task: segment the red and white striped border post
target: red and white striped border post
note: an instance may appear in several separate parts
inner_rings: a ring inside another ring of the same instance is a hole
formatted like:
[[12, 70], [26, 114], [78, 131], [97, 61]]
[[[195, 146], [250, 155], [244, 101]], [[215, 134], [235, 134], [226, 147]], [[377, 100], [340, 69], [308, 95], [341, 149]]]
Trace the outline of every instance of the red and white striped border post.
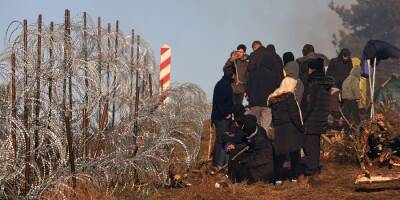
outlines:
[[161, 52], [160, 71], [160, 88], [162, 92], [166, 91], [169, 88], [170, 84], [170, 77], [171, 59], [171, 47], [167, 45], [163, 45], [161, 48]]

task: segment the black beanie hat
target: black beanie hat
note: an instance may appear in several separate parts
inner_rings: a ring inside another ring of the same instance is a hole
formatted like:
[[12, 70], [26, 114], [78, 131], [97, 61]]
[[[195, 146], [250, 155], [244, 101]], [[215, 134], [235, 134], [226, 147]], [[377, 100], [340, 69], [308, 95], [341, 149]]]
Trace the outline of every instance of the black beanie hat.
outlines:
[[243, 122], [243, 127], [242, 129], [245, 133], [249, 135], [255, 132], [257, 127], [257, 118], [255, 116], [251, 115], [245, 115], [244, 119], [243, 120], [244, 124]]
[[321, 58], [316, 58], [318, 59], [314, 59], [309, 62], [308, 65], [309, 68], [317, 70], [317, 71], [322, 70], [323, 70], [324, 66], [324, 60]]
[[294, 61], [295, 57], [294, 59], [294, 56], [292, 52], [286, 52], [283, 54], [283, 58], [284, 64], [285, 65], [290, 62], [293, 61]]

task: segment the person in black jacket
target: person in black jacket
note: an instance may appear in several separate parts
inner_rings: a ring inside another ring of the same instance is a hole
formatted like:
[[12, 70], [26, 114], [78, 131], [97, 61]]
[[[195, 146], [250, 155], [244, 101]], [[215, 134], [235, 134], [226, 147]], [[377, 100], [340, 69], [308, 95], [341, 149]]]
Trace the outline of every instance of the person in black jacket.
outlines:
[[278, 88], [281, 80], [278, 75], [271, 70], [268, 66], [272, 66], [267, 61], [272, 58], [266, 54], [266, 49], [263, 47], [256, 41], [252, 48], [256, 50], [250, 55], [250, 59], [249, 68], [253, 70], [250, 71], [246, 87], [246, 93], [252, 115], [256, 116], [258, 124], [262, 126], [264, 129], [268, 130], [270, 126], [271, 120], [271, 110], [267, 107], [267, 103], [266, 98], [277, 88]]
[[268, 48], [265, 48], [260, 41], [254, 41], [252, 44], [253, 52], [250, 54], [248, 67], [249, 73], [260, 67], [264, 67], [267, 68], [277, 74], [279, 78], [279, 83], [283, 78], [283, 62], [281, 58], [277, 53], [276, 55], [275, 47], [272, 45], [268, 45]]
[[267, 45], [266, 49], [270, 55], [271, 53], [272, 55], [272, 59], [273, 57], [272, 64], [270, 67], [270, 69], [278, 75], [281, 81], [284, 77], [283, 70], [284, 64], [283, 66], [283, 61], [282, 59], [276, 52], [275, 46], [272, 44], [268, 44], [270, 45]]
[[319, 58], [323, 59], [324, 63], [323, 62], [324, 67], [327, 66], [329, 66], [329, 59], [324, 55], [319, 53], [315, 53], [315, 51], [313, 45], [309, 44], [305, 44], [302, 50], [303, 57], [299, 58], [296, 60], [298, 63], [300, 68], [299, 73], [300, 78], [305, 86], [306, 84], [307, 86], [308, 76], [308, 67], [310, 62], [314, 60]]
[[[300, 174], [301, 167], [300, 162], [301, 155], [299, 150], [302, 148], [304, 135], [303, 125], [301, 113], [299, 105], [295, 97], [295, 93], [297, 82], [300, 81], [290, 77], [285, 77], [278, 89], [268, 97], [268, 103], [272, 109], [272, 125], [275, 131], [275, 139], [273, 142], [274, 147], [275, 165], [276, 184], [281, 184], [283, 179], [290, 178], [292, 182], [295, 182]], [[288, 154], [290, 157], [290, 173], [287, 177], [283, 172], [283, 165]]]
[[338, 89], [342, 90], [342, 85], [344, 80], [348, 77], [353, 66], [352, 63], [350, 50], [346, 48], [345, 48], [343, 49], [342, 49], [338, 57], [331, 60], [331, 62], [330, 62], [327, 70], [326, 75], [329, 76], [333, 77], [335, 81], [335, 85]]
[[248, 183], [254, 183], [260, 181], [268, 182], [269, 183], [273, 181], [274, 175], [273, 153], [271, 141], [267, 138], [265, 130], [261, 126], [257, 125], [257, 120], [255, 116], [251, 115], [246, 115], [243, 120], [242, 129], [246, 135], [246, 139], [249, 147], [249, 150], [241, 154], [237, 159], [239, 164], [244, 165], [248, 174], [247, 181], [248, 179]]
[[326, 76], [325, 77], [323, 59], [318, 59], [310, 61], [308, 68], [308, 73], [309, 75], [307, 84], [305, 88], [305, 93], [303, 96], [302, 107], [304, 124], [305, 134], [304, 148], [305, 158], [305, 168], [304, 175], [308, 176], [317, 175], [320, 171], [320, 135], [324, 133], [328, 124], [328, 117], [330, 102], [330, 90], [334, 83], [333, 78]]
[[239, 154], [239, 152], [248, 146], [246, 138], [246, 133], [240, 128], [242, 127], [245, 114], [245, 107], [241, 104], [235, 104], [233, 107], [233, 117], [234, 121], [229, 131], [225, 132], [223, 136], [223, 141], [225, 144], [229, 157], [228, 166], [228, 170], [227, 174], [232, 182], [240, 182], [245, 181], [248, 177], [247, 170], [244, 165], [241, 165], [234, 157]]
[[212, 122], [215, 126], [216, 134], [213, 152], [213, 165], [218, 169], [225, 165], [227, 160], [227, 156], [222, 139], [224, 132], [228, 130], [229, 126], [229, 120], [231, 119], [232, 115], [233, 100], [232, 97], [233, 93], [232, 89], [231, 84], [235, 75], [235, 70], [231, 68], [224, 69], [224, 76], [219, 80], [215, 86], [213, 95], [212, 106], [212, 111], [211, 118]]

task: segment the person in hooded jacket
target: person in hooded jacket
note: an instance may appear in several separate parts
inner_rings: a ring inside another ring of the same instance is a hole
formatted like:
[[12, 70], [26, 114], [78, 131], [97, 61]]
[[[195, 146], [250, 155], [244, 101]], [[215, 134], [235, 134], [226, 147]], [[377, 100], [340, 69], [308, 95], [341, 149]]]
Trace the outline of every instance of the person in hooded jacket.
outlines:
[[214, 88], [212, 106], [211, 120], [215, 127], [216, 134], [213, 152], [213, 165], [217, 170], [223, 166], [224, 166], [227, 161], [227, 156], [222, 138], [224, 132], [228, 130], [230, 122], [232, 116], [233, 98], [232, 99], [233, 93], [231, 84], [235, 75], [235, 70], [231, 68], [224, 69], [224, 75], [217, 83]]
[[305, 163], [304, 175], [311, 176], [319, 174], [320, 170], [320, 135], [325, 133], [328, 123], [328, 119], [330, 99], [330, 92], [331, 88], [334, 84], [333, 78], [326, 76], [324, 72], [324, 60], [320, 58], [310, 61], [308, 68], [308, 73], [309, 75], [302, 101], [302, 108], [305, 134], [303, 150], [305, 154]]
[[[270, 105], [272, 109], [272, 122], [275, 132], [275, 139], [273, 142], [274, 146], [276, 183], [280, 185], [285, 178], [289, 178], [295, 182], [300, 174], [300, 160], [301, 156], [300, 151], [303, 145], [303, 124], [299, 104], [295, 97], [295, 93], [297, 82], [297, 80], [287, 76], [283, 80], [279, 88], [274, 91], [268, 98], [268, 105]], [[287, 155], [290, 155], [291, 168], [289, 177], [286, 177], [283, 172], [283, 165]]]
[[324, 62], [323, 63], [324, 67], [329, 65], [330, 60], [324, 55], [319, 53], [315, 53], [315, 51], [313, 45], [309, 44], [305, 44], [302, 50], [303, 57], [297, 59], [296, 61], [299, 65], [300, 69], [299, 74], [300, 78], [305, 86], [306, 84], [307, 86], [308, 76], [308, 67], [310, 62], [314, 60], [319, 58], [323, 59]]
[[300, 102], [301, 102], [304, 91], [304, 85], [299, 76], [299, 67], [298, 63], [294, 60], [295, 58], [292, 52], [287, 52], [283, 54], [284, 68], [285, 77], [290, 77], [298, 81], [296, 83], [295, 96], [297, 101]]
[[248, 73], [248, 56], [246, 53], [246, 47], [244, 44], [240, 44], [237, 48], [237, 51], [232, 52], [230, 57], [225, 64], [223, 68], [224, 70], [231, 67], [232, 68], [236, 69], [236, 74], [234, 82], [232, 83], [233, 93], [233, 102], [236, 104], [242, 104], [243, 102], [244, 95], [245, 91], [245, 86], [247, 81]]
[[353, 65], [352, 66], [351, 54], [350, 50], [346, 48], [342, 49], [338, 57], [331, 60], [331, 62], [330, 62], [327, 70], [326, 75], [329, 76], [333, 77], [335, 81], [335, 85], [338, 89], [342, 90], [342, 85], [344, 80], [348, 77]]
[[274, 178], [274, 168], [273, 153], [272, 144], [270, 140], [266, 137], [266, 131], [262, 127], [257, 124], [257, 120], [255, 116], [251, 115], [245, 115], [243, 120], [242, 129], [246, 135], [246, 139], [248, 144], [249, 149], [237, 157], [238, 163], [246, 168], [248, 175], [247, 179], [249, 184], [261, 181], [271, 183]]
[[343, 85], [342, 96], [343, 106], [343, 113], [348, 120], [356, 127], [358, 126], [361, 120], [360, 121], [360, 116], [358, 103], [360, 99], [360, 86], [361, 71], [360, 67], [354, 67], [351, 71], [349, 76], [344, 80]]

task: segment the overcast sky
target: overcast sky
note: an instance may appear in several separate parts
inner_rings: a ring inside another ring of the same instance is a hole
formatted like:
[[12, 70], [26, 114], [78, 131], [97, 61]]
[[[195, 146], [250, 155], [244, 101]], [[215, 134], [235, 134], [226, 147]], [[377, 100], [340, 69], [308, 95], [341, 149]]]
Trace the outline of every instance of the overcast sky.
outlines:
[[[302, 46], [306, 43], [313, 44], [318, 52], [324, 53], [329, 57], [335, 56], [335, 50], [331, 42], [333, 33], [342, 28], [340, 20], [335, 13], [328, 8], [329, 0], [204, 0], [200, 1], [180, 0], [140, 0], [63, 0], [1, 0], [0, 13], [0, 49], [4, 48], [4, 39], [7, 27], [13, 20], [21, 21], [26, 18], [30, 22], [36, 21], [38, 13], [43, 15], [45, 22], [54, 21], [59, 23], [63, 22], [64, 8], [70, 9], [73, 17], [86, 10], [93, 19], [101, 15], [104, 24], [120, 19], [120, 28], [126, 33], [133, 28], [139, 32], [151, 45], [159, 62], [159, 49], [162, 44], [169, 44], [172, 48], [172, 61], [171, 78], [173, 82], [193, 82], [205, 90], [210, 100], [214, 85], [222, 75], [222, 67], [229, 54], [238, 44], [243, 43], [250, 47], [252, 40], [259, 40], [266, 44], [271, 43], [275, 45], [278, 53], [282, 55], [285, 51], [293, 51], [296, 57], [301, 56]], [[336, 0], [336, 2], [349, 4], [354, 1]]]

